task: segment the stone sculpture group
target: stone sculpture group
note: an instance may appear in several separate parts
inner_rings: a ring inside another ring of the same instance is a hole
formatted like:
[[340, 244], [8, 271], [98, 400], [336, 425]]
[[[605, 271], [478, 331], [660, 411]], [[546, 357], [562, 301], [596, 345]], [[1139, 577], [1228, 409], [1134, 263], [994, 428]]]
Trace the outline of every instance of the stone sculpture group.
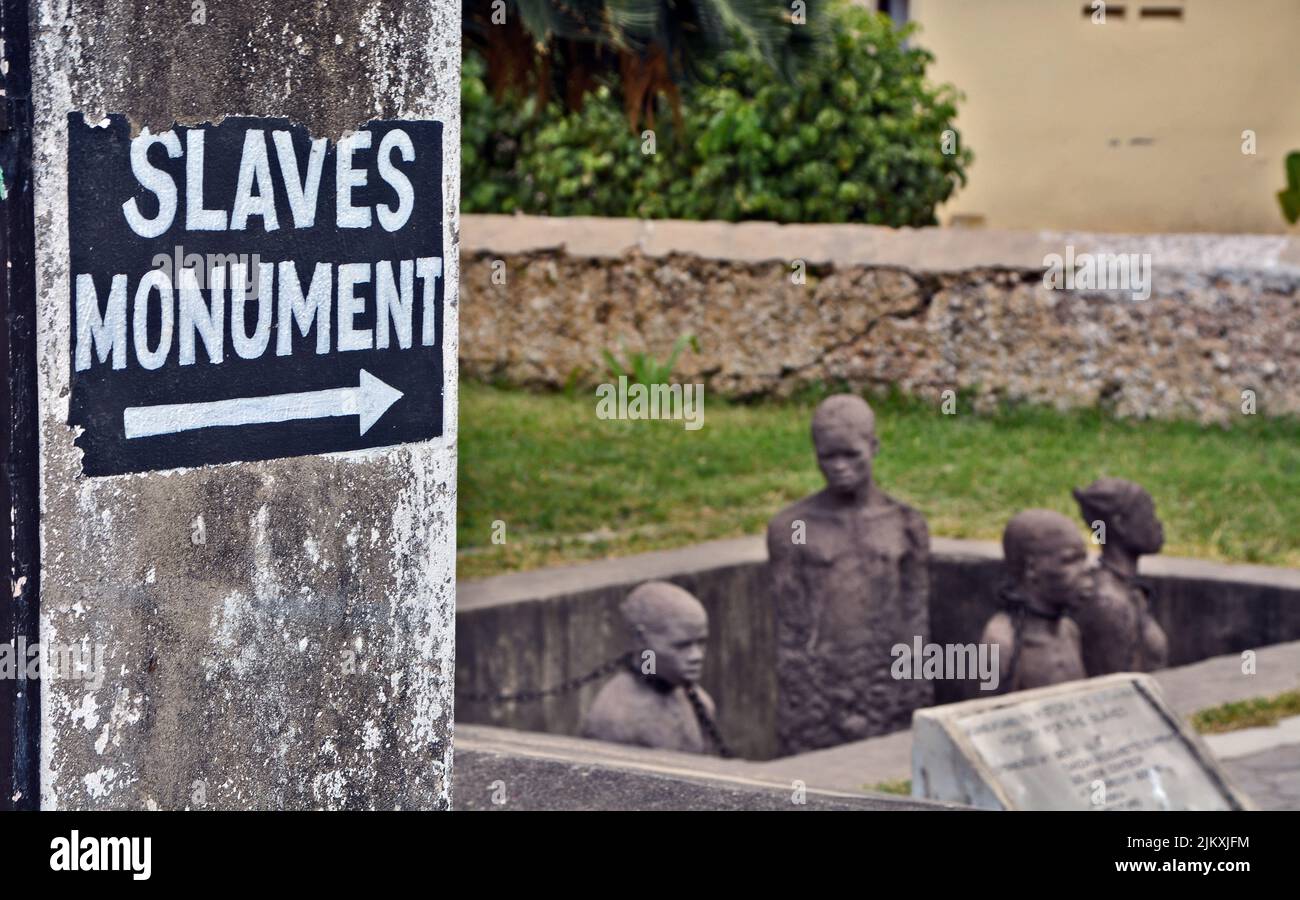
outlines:
[[[860, 396], [844, 394], [828, 397], [814, 412], [811, 437], [826, 488], [777, 512], [767, 527], [770, 602], [775, 625], [778, 741], [782, 754], [808, 751], [907, 728], [913, 711], [934, 703], [932, 681], [892, 678], [893, 647], [929, 637], [930, 545], [927, 524], [921, 513], [881, 491], [872, 474], [878, 446], [873, 410]], [[1151, 671], [1167, 664], [1167, 640], [1149, 607], [1149, 591], [1137, 574], [1138, 557], [1160, 551], [1164, 534], [1151, 496], [1135, 482], [1103, 477], [1073, 493], [1084, 522], [1102, 549], [1095, 565], [1074, 522], [1057, 512], [1040, 508], [1020, 512], [1007, 523], [1003, 535], [1004, 571], [999, 610], [984, 626], [981, 642], [998, 650], [999, 691], [1014, 691], [1123, 671]], [[604, 685], [581, 725], [584, 736], [657, 748], [707, 753], [721, 750], [712, 701], [698, 684], [702, 673], [709, 620], [702, 604], [687, 591], [665, 582], [649, 582], [633, 590], [621, 607], [630, 640], [629, 666]]]

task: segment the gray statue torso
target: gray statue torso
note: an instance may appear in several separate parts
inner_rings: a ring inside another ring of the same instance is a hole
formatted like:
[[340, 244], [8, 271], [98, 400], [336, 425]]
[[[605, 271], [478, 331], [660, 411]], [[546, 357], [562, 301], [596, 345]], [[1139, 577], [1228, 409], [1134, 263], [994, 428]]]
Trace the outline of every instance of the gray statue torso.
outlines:
[[1076, 614], [1082, 637], [1084, 664], [1089, 676], [1128, 671], [1152, 671], [1167, 665], [1167, 638], [1158, 623], [1150, 616], [1147, 598], [1140, 587], [1105, 567], [1096, 571], [1093, 591], [1088, 602]]
[[[602, 688], [585, 716], [581, 728], [582, 736], [596, 739], [676, 751], [703, 753], [708, 749], [698, 720], [684, 688], [679, 685], [663, 691], [639, 675], [628, 671], [616, 673]], [[712, 702], [702, 689], [697, 689], [707, 709], [712, 712]]]
[[[915, 636], [928, 637], [928, 531], [918, 512], [892, 499], [865, 507], [835, 505], [823, 492], [784, 509], [769, 524], [768, 543], [778, 648], [778, 730], [783, 752], [809, 750], [906, 728], [913, 709], [932, 703], [933, 687], [928, 681], [896, 681], [890, 674], [895, 643], [911, 645]], [[803, 545], [792, 540], [796, 522], [803, 522], [806, 531]]]
[[982, 641], [999, 644], [999, 662], [1003, 680], [999, 687], [999, 693], [1028, 689], [1086, 678], [1079, 627], [1066, 615], [1054, 620], [1028, 614], [1019, 619], [1001, 611], [988, 622]]

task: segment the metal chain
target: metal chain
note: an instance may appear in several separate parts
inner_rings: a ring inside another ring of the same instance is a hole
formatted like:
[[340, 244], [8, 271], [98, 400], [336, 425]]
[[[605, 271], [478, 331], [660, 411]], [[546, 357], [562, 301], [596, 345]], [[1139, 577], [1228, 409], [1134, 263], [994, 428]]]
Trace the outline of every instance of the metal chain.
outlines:
[[547, 698], [570, 693], [590, 683], [623, 667], [631, 665], [634, 653], [628, 652], [602, 664], [595, 669], [583, 675], [568, 679], [552, 687], [539, 690], [527, 690], [510, 693], [473, 692], [460, 692], [457, 697], [464, 702], [485, 703], [498, 703], [517, 702], [524, 703], [537, 702]]
[[[478, 703], [537, 702], [547, 698], [570, 693], [590, 683], [623, 667], [631, 666], [635, 655], [632, 651], [604, 663], [586, 674], [568, 679], [549, 688], [505, 693], [477, 692], [460, 692], [457, 698], [462, 701]], [[716, 723], [708, 712], [699, 696], [697, 685], [686, 685], [686, 694], [701, 728], [723, 758], [734, 758], [733, 753], [723, 739]]]
[[686, 694], [692, 706], [698, 721], [707, 736], [717, 749], [721, 758], [733, 758], [734, 755], [723, 739], [716, 723], [708, 712], [698, 694], [698, 689], [695, 684], [691, 684], [686, 687]]

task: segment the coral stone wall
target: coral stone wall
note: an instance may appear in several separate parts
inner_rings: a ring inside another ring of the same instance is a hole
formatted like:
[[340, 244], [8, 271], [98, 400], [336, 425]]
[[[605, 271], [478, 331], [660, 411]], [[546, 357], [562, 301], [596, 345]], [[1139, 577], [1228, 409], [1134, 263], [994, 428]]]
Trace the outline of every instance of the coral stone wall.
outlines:
[[[782, 395], [819, 383], [857, 388], [894, 386], [938, 402], [946, 390], [971, 393], [979, 407], [1004, 398], [1069, 408], [1099, 404], [1130, 417], [1186, 417], [1223, 423], [1241, 414], [1250, 396], [1259, 415], [1300, 414], [1300, 241], [1278, 236], [1056, 234], [943, 229], [895, 230], [869, 226], [742, 224], [466, 215], [463, 224], [461, 367], [465, 377], [548, 386], [605, 381], [601, 349], [650, 350], [662, 359], [680, 335], [695, 334], [702, 352], [683, 354], [673, 377], [680, 381], [706, 381], [712, 390], [736, 396]], [[1082, 260], [1102, 254], [1137, 254], [1138, 272], [1149, 271], [1148, 289], [1050, 289], [1043, 279], [1051, 255]]]

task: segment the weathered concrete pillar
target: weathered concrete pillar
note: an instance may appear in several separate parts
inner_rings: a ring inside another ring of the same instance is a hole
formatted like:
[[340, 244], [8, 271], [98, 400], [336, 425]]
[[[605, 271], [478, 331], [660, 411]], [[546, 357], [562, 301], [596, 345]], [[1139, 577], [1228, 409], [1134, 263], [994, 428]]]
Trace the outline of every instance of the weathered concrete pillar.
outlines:
[[40, 638], [47, 649], [79, 648], [83, 677], [46, 677], [41, 682], [40, 804], [46, 808], [435, 808], [449, 805], [453, 670], [460, 0], [334, 0], [330, 2], [158, 0], [34, 0], [30, 3], [41, 510]]

